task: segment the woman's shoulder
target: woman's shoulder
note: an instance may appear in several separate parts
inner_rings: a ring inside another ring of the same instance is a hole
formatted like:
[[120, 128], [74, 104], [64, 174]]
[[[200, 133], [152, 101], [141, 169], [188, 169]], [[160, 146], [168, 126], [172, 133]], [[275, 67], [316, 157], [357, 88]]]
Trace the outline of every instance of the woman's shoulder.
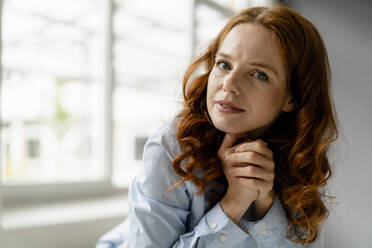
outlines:
[[142, 193], [150, 197], [150, 198], [169, 203], [176, 204], [174, 199], [177, 198], [177, 202], [184, 206], [188, 204], [188, 199], [179, 195], [175, 195], [177, 192], [186, 191], [188, 187], [183, 183], [170, 192], [166, 193], [167, 190], [182, 179], [179, 175], [176, 174], [173, 168], [172, 163], [175, 157], [180, 153], [181, 149], [176, 136], [176, 125], [178, 121], [177, 119], [172, 119], [166, 122], [153, 133], [145, 144], [144, 153], [140, 170], [135, 179], [136, 185], [141, 188]]
[[181, 153], [181, 148], [177, 138], [177, 132], [176, 127], [179, 119], [173, 118], [163, 123], [151, 136], [150, 136], [145, 145], [144, 150], [140, 172], [137, 177], [137, 179], [144, 182], [148, 181], [152, 183], [158, 183], [165, 184], [164, 187], [170, 187], [181, 179], [175, 172], [172, 165], [173, 160]]
[[164, 122], [159, 128], [157, 128], [152, 134], [147, 141], [145, 145], [145, 153], [150, 149], [159, 149], [172, 161], [176, 156], [182, 152], [180, 145], [177, 139], [177, 125], [181, 117], [174, 117]]

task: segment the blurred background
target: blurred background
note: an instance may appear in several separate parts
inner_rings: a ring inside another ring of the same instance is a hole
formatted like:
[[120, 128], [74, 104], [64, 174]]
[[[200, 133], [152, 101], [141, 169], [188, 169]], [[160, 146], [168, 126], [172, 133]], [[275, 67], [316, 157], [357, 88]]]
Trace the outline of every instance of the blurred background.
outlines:
[[371, 247], [372, 208], [371, 182], [372, 164], [370, 157], [372, 116], [372, 35], [370, 24], [371, 2], [367, 0], [289, 1], [264, 0], [65, 0], [0, 0], [1, 22], [0, 144], [0, 215], [1, 219], [0, 248], [55, 248], [64, 247], [77, 248], [92, 247], [101, 235], [125, 219], [127, 208], [127, 187], [140, 166], [144, 144], [153, 131], [175, 114], [181, 107], [183, 74], [192, 58], [203, 50], [223, 26], [229, 17], [243, 8], [281, 3], [294, 8], [311, 20], [321, 32], [328, 49], [333, 76], [333, 94], [340, 123], [341, 136], [330, 157], [334, 164], [334, 176], [327, 190], [337, 198], [330, 206], [330, 217], [324, 228], [321, 241], [322, 247]]

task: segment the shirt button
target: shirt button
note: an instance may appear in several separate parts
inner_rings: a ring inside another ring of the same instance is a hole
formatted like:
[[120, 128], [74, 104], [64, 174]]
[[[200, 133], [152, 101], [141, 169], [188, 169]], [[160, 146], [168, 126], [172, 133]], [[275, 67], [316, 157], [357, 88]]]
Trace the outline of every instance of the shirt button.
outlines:
[[217, 226], [218, 225], [214, 222], [213, 222], [210, 224], [210, 228], [215, 229]]
[[268, 233], [268, 230], [266, 229], [262, 231], [262, 235], [266, 235], [264, 234]]
[[221, 235], [220, 238], [221, 241], [223, 242], [227, 240], [227, 236], [225, 235]]

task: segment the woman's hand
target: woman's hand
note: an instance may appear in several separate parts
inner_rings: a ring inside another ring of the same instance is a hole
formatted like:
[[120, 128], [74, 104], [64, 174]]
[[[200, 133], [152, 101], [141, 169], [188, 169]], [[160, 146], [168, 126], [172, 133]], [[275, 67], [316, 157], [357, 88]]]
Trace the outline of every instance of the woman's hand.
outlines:
[[226, 133], [225, 137], [217, 154], [222, 164], [225, 175], [229, 184], [226, 194], [221, 201], [221, 208], [237, 223], [254, 200], [260, 208], [255, 210], [258, 215], [264, 215], [274, 200], [273, 187], [273, 183], [275, 175], [274, 170], [275, 164], [273, 160], [273, 153], [262, 140], [256, 140], [248, 139], [242, 143], [233, 146], [237, 139], [242, 137], [232, 134]]

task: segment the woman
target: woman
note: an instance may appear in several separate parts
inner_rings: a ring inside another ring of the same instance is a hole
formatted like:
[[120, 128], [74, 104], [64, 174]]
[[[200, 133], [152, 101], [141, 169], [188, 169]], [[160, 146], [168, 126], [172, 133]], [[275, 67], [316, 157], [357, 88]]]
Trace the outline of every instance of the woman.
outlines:
[[[142, 169], [130, 187], [129, 198], [130, 210], [126, 221], [102, 237], [97, 247], [287, 247], [313, 247], [318, 239], [320, 224], [326, 219], [328, 212], [323, 200], [324, 195], [319, 192], [332, 174], [327, 157], [328, 146], [337, 138], [335, 115], [329, 94], [330, 82], [330, 70], [325, 46], [316, 28], [306, 19], [294, 11], [282, 6], [249, 8], [232, 17], [205, 52], [191, 64], [185, 74], [183, 85], [184, 107], [175, 119], [162, 126], [146, 143]], [[199, 68], [205, 69], [201, 74], [195, 75]]]

